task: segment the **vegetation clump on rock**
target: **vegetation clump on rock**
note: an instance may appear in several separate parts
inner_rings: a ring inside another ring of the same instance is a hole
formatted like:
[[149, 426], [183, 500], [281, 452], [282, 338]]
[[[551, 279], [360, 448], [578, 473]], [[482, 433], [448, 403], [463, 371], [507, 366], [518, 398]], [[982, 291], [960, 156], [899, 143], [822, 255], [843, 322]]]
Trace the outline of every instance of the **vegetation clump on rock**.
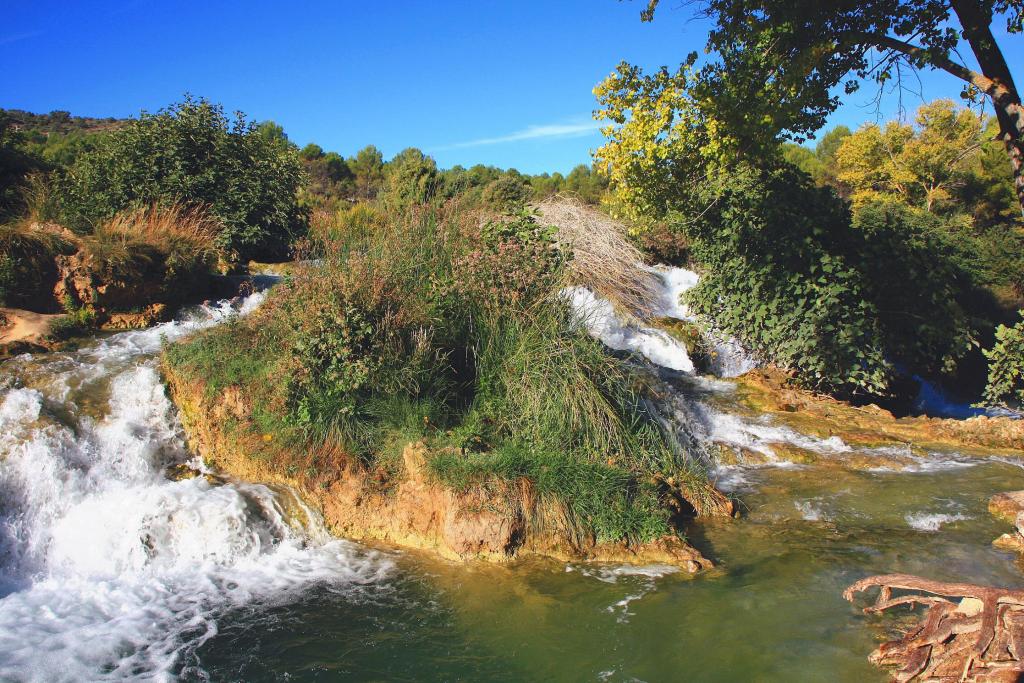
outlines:
[[[227, 427], [267, 436], [267, 449], [285, 470], [307, 469], [311, 475], [355, 466], [374, 475], [384, 490], [403, 480], [402, 446], [425, 439], [431, 453], [425, 467], [437, 481], [455, 491], [496, 490], [518, 481], [527, 482], [536, 495], [559, 506], [572, 527], [598, 541], [648, 541], [672, 531], [673, 501], [684, 491], [691, 511], [715, 507], [705, 501], [716, 496], [701, 470], [661, 426], [642, 372], [612, 355], [582, 327], [559, 292], [580, 272], [569, 267], [574, 253], [528, 211], [502, 216], [478, 209], [449, 205], [383, 213], [382, 220], [358, 227], [320, 226], [315, 235], [323, 261], [299, 270], [270, 295], [270, 300], [254, 315], [202, 333], [167, 350], [164, 365], [180, 382], [202, 382], [211, 401], [224, 392], [237, 390], [249, 400], [252, 409]], [[294, 454], [313, 452], [323, 457], [300, 464]]]

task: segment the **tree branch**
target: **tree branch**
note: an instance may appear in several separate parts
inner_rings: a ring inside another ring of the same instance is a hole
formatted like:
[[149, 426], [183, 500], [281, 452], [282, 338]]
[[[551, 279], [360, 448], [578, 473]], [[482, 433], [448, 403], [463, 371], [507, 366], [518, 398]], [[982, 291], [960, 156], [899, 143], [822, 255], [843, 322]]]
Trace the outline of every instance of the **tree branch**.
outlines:
[[849, 32], [845, 41], [853, 45], [867, 45], [878, 48], [885, 48], [925, 62], [977, 87], [998, 102], [1005, 97], [1012, 98], [1013, 94], [1007, 87], [986, 76], [952, 60], [945, 56], [931, 52], [924, 48], [888, 35], [859, 32]]

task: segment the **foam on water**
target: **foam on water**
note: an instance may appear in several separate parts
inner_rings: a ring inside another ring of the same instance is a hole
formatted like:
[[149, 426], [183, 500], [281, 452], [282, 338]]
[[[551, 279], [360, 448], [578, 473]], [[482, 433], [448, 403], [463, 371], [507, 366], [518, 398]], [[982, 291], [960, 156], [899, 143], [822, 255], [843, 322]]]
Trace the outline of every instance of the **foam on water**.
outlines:
[[939, 530], [943, 525], [958, 521], [965, 520], [969, 518], [961, 514], [937, 513], [921, 513], [906, 514], [905, 519], [908, 525], [913, 528], [922, 531], [934, 532]]
[[820, 438], [800, 433], [788, 427], [772, 424], [768, 418], [749, 419], [716, 410], [705, 404], [696, 404], [691, 409], [700, 416], [707, 429], [707, 437], [716, 442], [760, 453], [771, 459], [775, 459], [776, 455], [770, 444], [785, 443], [822, 454], [838, 454], [851, 452], [852, 448], [838, 437]]
[[809, 521], [827, 521], [827, 517], [823, 511], [820, 502], [810, 501], [794, 501], [794, 506], [800, 514], [802, 519]]
[[[659, 265], [644, 268], [657, 277], [661, 286], [659, 292], [659, 304], [655, 315], [693, 322], [697, 321], [697, 317], [683, 301], [683, 295], [698, 284], [699, 276], [696, 272], [683, 268]], [[706, 341], [712, 348], [710, 371], [719, 377], [736, 377], [755, 368], [757, 363], [738, 341], [730, 336], [711, 331], [706, 334]]]
[[680, 568], [674, 566], [657, 564], [641, 566], [623, 565], [603, 565], [591, 566], [568, 564], [565, 572], [579, 571], [583, 575], [608, 584], [617, 584], [622, 580], [628, 581], [632, 590], [623, 597], [605, 608], [605, 611], [616, 616], [616, 621], [620, 623], [628, 623], [630, 617], [636, 615], [628, 609], [632, 603], [639, 600], [657, 588], [657, 580], [665, 576], [678, 573]]
[[[617, 312], [611, 303], [583, 287], [566, 288], [562, 293], [590, 334], [613, 350], [639, 353], [655, 365], [685, 373], [694, 373], [694, 365], [684, 345], [662, 329], [647, 325], [635, 320], [628, 320]], [[655, 316], [693, 322], [697, 319], [683, 302], [682, 295], [699, 281], [698, 274], [687, 269], [664, 266], [642, 266], [655, 277], [656, 295], [653, 312]], [[710, 371], [719, 376], [735, 377], [756, 367], [755, 361], [734, 338], [715, 333], [708, 333], [706, 340], [712, 348]]]
[[[306, 509], [303, 520], [288, 518], [277, 493], [264, 486], [195, 478], [173, 481], [163, 474], [168, 466], [194, 459], [185, 447], [176, 412], [166, 396], [153, 357], [163, 342], [252, 310], [263, 296], [255, 293], [235, 308], [227, 303], [203, 307], [184, 320], [107, 337], [75, 353], [17, 360], [10, 368], [44, 380], [33, 387], [11, 386], [0, 392], [0, 681], [170, 680], [198, 646], [217, 633], [218, 619], [228, 611], [255, 603], [283, 600], [313, 583], [330, 583], [356, 596], [381, 581], [394, 566], [387, 557], [343, 541], [327, 541], [317, 519]], [[78, 395], [86, 384], [106, 381], [102, 410], [88, 415], [67, 397]]]
[[681, 372], [694, 372], [694, 366], [684, 346], [665, 331], [633, 322], [624, 321], [615, 311], [611, 303], [582, 287], [571, 287], [562, 292], [589, 333], [613, 350], [639, 353], [656, 365]]

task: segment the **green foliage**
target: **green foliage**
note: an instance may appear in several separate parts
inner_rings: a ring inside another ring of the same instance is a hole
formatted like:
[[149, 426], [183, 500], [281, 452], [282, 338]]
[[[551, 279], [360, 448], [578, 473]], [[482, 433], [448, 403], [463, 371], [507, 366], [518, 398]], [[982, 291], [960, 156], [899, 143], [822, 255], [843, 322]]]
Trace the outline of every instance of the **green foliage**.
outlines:
[[957, 362], [976, 344], [976, 332], [970, 313], [976, 293], [975, 275], [970, 272], [974, 254], [966, 253], [942, 220], [922, 210], [915, 210], [900, 204], [875, 203], [863, 206], [854, 216], [856, 239], [851, 246], [866, 296], [874, 305], [883, 336], [880, 342], [890, 358], [923, 374], [934, 376], [955, 371]]
[[438, 172], [435, 160], [416, 148], [407, 148], [394, 157], [384, 168], [384, 190], [381, 198], [384, 204], [390, 209], [398, 211], [413, 205], [423, 204], [433, 198], [438, 188]]
[[[877, 82], [880, 96], [893, 89], [903, 90], [903, 77], [921, 68], [941, 69], [964, 81], [962, 97], [975, 101], [988, 97], [999, 117], [1001, 133], [1019, 157], [1024, 148], [1015, 107], [1020, 102], [991, 24], [1004, 21], [1009, 32], [1020, 32], [1022, 12], [1020, 3], [1014, 0], [990, 2], [950, 2], [946, 0], [876, 0], [822, 4], [814, 0], [710, 0], [700, 4], [701, 17], [712, 24], [704, 54], [711, 55], [696, 69], [696, 52], [689, 55], [681, 70], [688, 69], [686, 88], [718, 137], [736, 140], [736, 148], [755, 155], [777, 146], [784, 137], [800, 142], [812, 136], [842, 101], [836, 92], [854, 93], [865, 80]], [[651, 21], [659, 0], [651, 0], [641, 18]], [[979, 70], [961, 56], [960, 48], [971, 50]], [[999, 87], [980, 85], [992, 78]], [[1024, 195], [1018, 195], [1018, 208], [1024, 205]]]
[[55, 283], [57, 275], [55, 261], [56, 255], [70, 253], [72, 245], [58, 233], [25, 220], [0, 226], [0, 304], [37, 310], [46, 310], [44, 303], [50, 299], [50, 291]]
[[[984, 400], [990, 404], [1016, 405], [1018, 407], [1024, 405], [1024, 320], [1022, 320], [1012, 327], [1001, 325], [997, 327], [995, 334], [995, 345], [984, 352], [989, 361], [988, 382], [984, 392]], [[1024, 310], [1018, 313], [1024, 318]]]
[[648, 390], [640, 371], [612, 356], [580, 327], [558, 293], [565, 284], [565, 258], [552, 232], [527, 212], [481, 225], [477, 215], [419, 209], [361, 220], [354, 209], [338, 213], [335, 226], [316, 228], [322, 242], [323, 262], [303, 269], [272, 293], [272, 299], [253, 317], [209, 331], [167, 350], [167, 361], [189, 378], [204, 381], [213, 395], [234, 384], [271, 414], [262, 421], [302, 437], [301, 452], [318, 452], [330, 443], [381, 471], [395, 473], [401, 444], [423, 437], [434, 446], [430, 467], [439, 479], [456, 488], [525, 476], [562, 505], [580, 525], [606, 539], [646, 539], [669, 531], [668, 514], [652, 481], [655, 474], [689, 482], [699, 491], [704, 476], [661, 428], [646, 400]]
[[224, 225], [217, 242], [223, 251], [242, 260], [278, 258], [285, 255], [290, 241], [304, 232], [304, 217], [295, 197], [303, 174], [297, 153], [272, 130], [249, 123], [240, 115], [231, 122], [220, 107], [205, 100], [187, 100], [154, 114], [144, 114], [123, 127], [104, 135], [95, 148], [80, 155], [60, 182], [62, 207], [66, 220], [75, 229], [86, 232], [120, 211], [159, 202], [177, 202], [206, 206]]
[[689, 296], [693, 306], [769, 360], [797, 371], [802, 381], [811, 387], [855, 393], [886, 393], [891, 367], [885, 356], [875, 311], [864, 290], [864, 283], [842, 247], [843, 233], [848, 234], [849, 218], [843, 206], [826, 191], [813, 187], [807, 176], [785, 164], [770, 171], [741, 166], [715, 184], [707, 184], [700, 198], [709, 208], [695, 220], [680, 216], [694, 258], [706, 267], [705, 275]]
[[529, 185], [525, 178], [509, 176], [505, 176], [489, 183], [483, 190], [483, 200], [490, 205], [501, 211], [516, 211], [524, 205], [531, 193]]
[[384, 185], [384, 165], [382, 153], [372, 144], [360, 150], [353, 159], [349, 160], [348, 164], [354, 176], [355, 185], [357, 198], [368, 199], [375, 197]]
[[[897, 370], [934, 376], [958, 370], [999, 315], [991, 293], [980, 292], [979, 285], [1017, 290], [1022, 259], [1020, 231], [1013, 223], [973, 225], [961, 202], [977, 171], [981, 143], [978, 117], [944, 100], [921, 107], [916, 126], [867, 127], [855, 134], [841, 128], [825, 136], [815, 150], [781, 143], [788, 136], [799, 141], [812, 133], [836, 104], [825, 82], [857, 67], [857, 57], [835, 52], [836, 45], [814, 43], [844, 22], [878, 21], [889, 30], [896, 28], [879, 4], [814, 9], [804, 3], [767, 3], [753, 12], [744, 0], [715, 0], [707, 5], [718, 26], [708, 44], [718, 57], [699, 66], [693, 54], [674, 71], [664, 68], [648, 73], [624, 63], [596, 89], [607, 140], [596, 156], [611, 175], [614, 208], [642, 230], [665, 225], [685, 243], [687, 254], [705, 274], [690, 295], [696, 308], [768, 360], [792, 368], [806, 385], [843, 394], [890, 394]], [[855, 213], [851, 216], [836, 194], [853, 198]], [[773, 52], [780, 43], [794, 48], [783, 56]], [[983, 211], [988, 216], [999, 211], [994, 200]], [[679, 248], [652, 248], [653, 253], [680, 252]], [[880, 203], [903, 204], [902, 208], [879, 209]], [[923, 18], [908, 16], [901, 30]], [[810, 175], [823, 187], [811, 188]]]
[[95, 312], [90, 308], [78, 305], [69, 297], [65, 297], [63, 304], [65, 315], [55, 319], [51, 322], [47, 333], [48, 338], [58, 341], [65, 341], [71, 338], [84, 335], [95, 329], [97, 321]]
[[981, 147], [981, 128], [978, 116], [968, 109], [958, 107], [950, 100], [937, 100], [920, 106], [916, 116], [916, 127], [892, 120], [882, 128], [873, 124], [866, 125], [843, 140], [837, 151], [837, 179], [851, 188], [854, 206], [879, 199], [894, 199], [933, 213], [940, 212], [953, 198], [953, 191], [964, 184], [976, 160]]
[[559, 452], [537, 452], [519, 444], [510, 443], [492, 451], [462, 454], [449, 451], [441, 453], [429, 462], [431, 473], [454, 490], [464, 490], [483, 484], [493, 477], [509, 481], [525, 478], [532, 481], [538, 494], [566, 502], [574, 523], [580, 527], [594, 532], [600, 539], [651, 538], [663, 534], [667, 524], [667, 510], [659, 503], [657, 491], [651, 486], [639, 485], [621, 469], [597, 462], [582, 461]]
[[21, 136], [12, 129], [12, 120], [0, 109], [0, 222], [20, 215], [24, 208], [24, 187], [26, 175], [42, 170], [43, 165], [39, 160], [24, 150], [21, 145]]
[[17, 269], [18, 263], [16, 259], [9, 253], [0, 254], [0, 305], [6, 306], [10, 297], [16, 290], [18, 274]]

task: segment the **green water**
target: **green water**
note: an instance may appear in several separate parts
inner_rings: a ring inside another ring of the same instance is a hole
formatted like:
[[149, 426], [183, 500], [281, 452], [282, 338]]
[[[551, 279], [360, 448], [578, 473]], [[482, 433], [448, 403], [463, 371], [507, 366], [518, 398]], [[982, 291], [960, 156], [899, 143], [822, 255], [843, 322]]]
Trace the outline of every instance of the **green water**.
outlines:
[[[327, 588], [311, 590], [297, 603], [227, 615], [220, 633], [195, 654], [213, 680], [261, 681], [398, 680], [633, 681], [884, 681], [887, 677], [865, 659], [881, 635], [898, 624], [895, 617], [866, 617], [840, 597], [844, 587], [871, 573], [905, 572], [943, 579], [1022, 587], [1024, 579], [1013, 555], [991, 548], [990, 540], [1008, 528], [986, 514], [987, 499], [993, 492], [1024, 487], [1024, 470], [1010, 464], [987, 462], [971, 467], [922, 473], [848, 472], [823, 468], [746, 470], [739, 492], [748, 509], [745, 519], [695, 526], [690, 540], [719, 566], [704, 575], [613, 576], [614, 568], [532, 561], [506, 566], [449, 565], [414, 553], [393, 553], [397, 564], [391, 580], [369, 587], [361, 596], [335, 595]], [[932, 532], [913, 528], [907, 520], [937, 513], [955, 518]]]

